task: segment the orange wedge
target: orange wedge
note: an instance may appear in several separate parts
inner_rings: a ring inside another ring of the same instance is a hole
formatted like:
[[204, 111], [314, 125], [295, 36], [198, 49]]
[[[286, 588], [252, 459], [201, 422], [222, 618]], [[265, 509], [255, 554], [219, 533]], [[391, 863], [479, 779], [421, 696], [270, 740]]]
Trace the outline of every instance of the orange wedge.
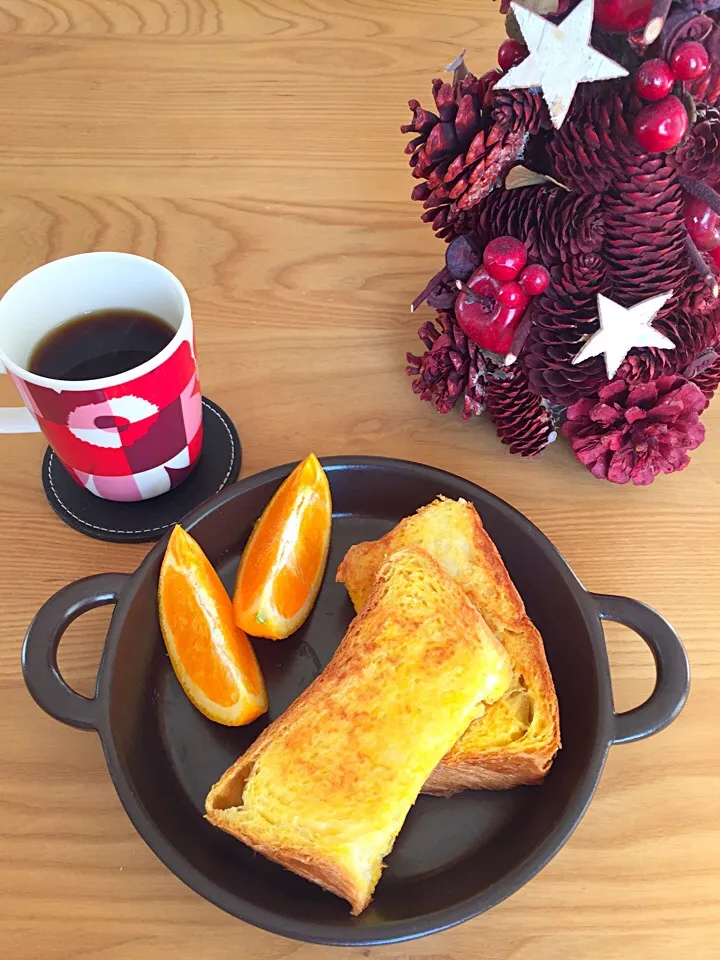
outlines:
[[297, 466], [276, 492], [258, 521], [243, 552], [237, 577], [233, 602], [236, 624], [250, 634], [274, 640], [284, 639], [297, 630], [308, 617], [318, 593], [327, 562], [332, 516], [331, 494], [327, 478], [317, 458], [312, 454]]
[[209, 719], [232, 727], [249, 723], [265, 712], [268, 705], [264, 681], [253, 650], [245, 633], [235, 625], [231, 601], [216, 572], [195, 540], [176, 525], [168, 543], [159, 578], [159, 615], [161, 630], [172, 665], [179, 681], [191, 702]]

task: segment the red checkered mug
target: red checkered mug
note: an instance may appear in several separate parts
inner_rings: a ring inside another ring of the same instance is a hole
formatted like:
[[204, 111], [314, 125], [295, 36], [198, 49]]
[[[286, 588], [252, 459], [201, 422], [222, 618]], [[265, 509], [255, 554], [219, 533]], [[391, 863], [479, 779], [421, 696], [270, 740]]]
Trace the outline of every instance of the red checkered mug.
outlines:
[[[54, 452], [78, 483], [99, 497], [119, 501], [136, 501], [155, 497], [178, 485], [191, 472], [200, 455], [202, 440], [202, 404], [194, 346], [193, 325], [188, 295], [178, 279], [165, 268], [150, 260], [125, 253], [101, 252], [77, 255], [51, 262], [23, 277], [9, 289], [0, 302], [0, 371], [9, 373], [26, 407], [0, 409], [0, 434], [42, 430]], [[150, 360], [124, 373], [95, 380], [63, 381], [36, 375], [25, 369], [34, 348], [51, 330], [71, 317], [109, 308], [140, 310], [163, 318], [176, 332], [169, 344]]]

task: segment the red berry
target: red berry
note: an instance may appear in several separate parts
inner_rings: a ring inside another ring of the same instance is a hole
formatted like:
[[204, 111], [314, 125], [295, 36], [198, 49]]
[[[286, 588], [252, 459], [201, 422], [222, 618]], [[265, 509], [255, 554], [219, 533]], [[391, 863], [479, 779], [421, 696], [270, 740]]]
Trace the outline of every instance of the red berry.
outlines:
[[480, 77], [479, 81], [482, 86], [483, 92], [485, 92], [489, 84], [495, 84], [503, 75], [503, 71], [497, 68], [487, 71], [487, 72]]
[[711, 251], [720, 247], [720, 216], [702, 201], [694, 197], [687, 196], [685, 206], [685, 222], [689, 234], [698, 249], [702, 251]]
[[709, 55], [702, 43], [695, 41], [688, 41], [678, 45], [673, 52], [670, 61], [670, 66], [676, 79], [682, 81], [692, 81], [704, 75], [709, 66]]
[[516, 286], [522, 297], [522, 302], [514, 307], [504, 306], [499, 300], [504, 286], [481, 267], [473, 275], [468, 282], [467, 286], [471, 292], [462, 292], [458, 297], [455, 304], [455, 314], [459, 325], [464, 334], [483, 349], [503, 356], [510, 350], [514, 336], [530, 300], [522, 292], [517, 284], [505, 284], [504, 288]]
[[527, 267], [523, 272], [520, 277], [519, 283], [524, 293], [531, 297], [539, 295], [546, 291], [550, 283], [550, 275], [546, 268], [538, 264], [534, 264]]
[[710, 252], [710, 257], [714, 264], [716, 268], [716, 272], [720, 275], [720, 245], [714, 249], [714, 250]]
[[594, 21], [595, 25], [610, 32], [627, 33], [642, 28], [648, 21], [653, 5], [653, 0], [596, 0], [595, 4]]
[[497, 294], [497, 300], [503, 306], [510, 309], [525, 307], [528, 305], [528, 296], [523, 290], [519, 283], [513, 281], [502, 284]]
[[492, 99], [492, 92], [496, 84], [503, 77], [503, 72], [499, 69], [494, 69], [484, 74], [480, 79], [478, 97], [482, 99], [482, 103], [483, 107], [489, 107]]
[[635, 119], [634, 134], [641, 147], [648, 153], [663, 152], [671, 150], [681, 142], [687, 133], [689, 125], [689, 118], [681, 101], [673, 94], [662, 100], [645, 105]]
[[483, 262], [490, 276], [499, 281], [507, 281], [514, 280], [527, 264], [527, 252], [522, 242], [514, 238], [507, 236], [495, 239], [486, 246], [483, 256]]
[[644, 62], [637, 71], [634, 78], [635, 90], [642, 99], [649, 101], [661, 100], [670, 93], [674, 85], [675, 78], [668, 64], [663, 59], [653, 59]]
[[517, 40], [509, 39], [502, 43], [498, 52], [498, 64], [503, 71], [507, 71], [527, 57], [528, 53], [528, 48]]

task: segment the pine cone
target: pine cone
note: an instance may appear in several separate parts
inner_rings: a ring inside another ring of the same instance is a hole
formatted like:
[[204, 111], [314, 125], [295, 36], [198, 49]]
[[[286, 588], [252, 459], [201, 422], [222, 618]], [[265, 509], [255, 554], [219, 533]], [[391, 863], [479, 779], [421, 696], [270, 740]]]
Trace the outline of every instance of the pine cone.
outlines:
[[[473, 222], [469, 216], [475, 206], [497, 187], [502, 184], [508, 171], [517, 161], [526, 139], [525, 134], [515, 130], [504, 134], [499, 133], [497, 127], [492, 127], [486, 138], [484, 133], [478, 134], [466, 157], [458, 157], [459, 163], [456, 168], [452, 164], [446, 175], [448, 181], [430, 192], [430, 183], [417, 185], [411, 197], [417, 200], [423, 199], [426, 210], [421, 219], [432, 224], [438, 237], [450, 241], [469, 232], [469, 225]], [[453, 183], [455, 172], [464, 164], [466, 168], [460, 179]], [[476, 146], [479, 153], [473, 152]]]
[[671, 473], [685, 468], [689, 463], [688, 452], [697, 448], [704, 439], [704, 428], [698, 418], [708, 403], [698, 386], [678, 376], [664, 376], [650, 382], [631, 387], [621, 379], [616, 379], [602, 387], [595, 398], [586, 397], [569, 408], [563, 432], [570, 442], [577, 459], [597, 477], [621, 484], [631, 481], [636, 485], [648, 485], [661, 473]]
[[625, 117], [625, 108], [621, 93], [624, 89], [619, 90], [615, 85], [600, 96], [592, 87], [580, 88], [568, 117], [548, 146], [548, 155], [552, 165], [555, 177], [575, 192], [596, 195], [603, 192], [614, 183], [634, 154], [634, 141]]
[[688, 275], [689, 263], [686, 248], [687, 231], [684, 222], [683, 193], [675, 174], [662, 155], [646, 156], [639, 154], [618, 173], [612, 187], [607, 191], [602, 209], [605, 227], [604, 256], [608, 272], [612, 277], [612, 296], [616, 302], [629, 307], [643, 300], [674, 290], [676, 295], [668, 301], [658, 316], [665, 316], [674, 309], [678, 301], [678, 293]]
[[603, 240], [603, 227], [600, 213], [601, 197], [587, 197], [571, 194], [559, 188], [542, 186], [508, 190], [498, 190], [490, 196], [480, 209], [471, 225], [474, 244], [481, 251], [491, 240], [504, 235], [513, 236], [527, 245], [530, 262], [540, 263], [549, 269], [552, 265], [567, 261], [578, 255], [600, 251]]
[[707, 350], [683, 372], [683, 376], [695, 383], [709, 402], [713, 397], [720, 383], [720, 342]]
[[680, 144], [676, 151], [668, 156], [669, 163], [680, 173], [692, 179], [715, 184], [720, 178], [720, 111], [702, 104], [697, 107], [697, 120], [684, 142]]
[[[677, 301], [680, 307], [692, 315], [703, 315], [709, 313], [715, 313], [719, 308], [719, 302], [712, 289], [708, 285], [705, 279], [697, 270], [693, 269], [689, 274], [684, 285], [679, 289]], [[707, 254], [702, 257], [707, 260]]]
[[460, 161], [461, 166], [474, 139], [487, 125], [483, 120], [482, 104], [485, 93], [485, 84], [469, 73], [454, 90], [452, 85], [439, 79], [433, 80], [432, 89], [438, 114], [424, 109], [417, 100], [410, 100], [409, 105], [414, 114], [411, 123], [401, 127], [402, 133], [416, 133], [416, 137], [407, 144], [405, 152], [410, 155], [410, 164], [414, 177], [430, 181], [419, 186], [412, 192], [413, 199], [427, 200], [433, 191], [443, 184], [451, 163]]
[[575, 402], [581, 397], [594, 393], [607, 378], [603, 358], [593, 358], [575, 366], [572, 361], [580, 351], [584, 343], [598, 328], [597, 295], [607, 290], [607, 279], [603, 261], [597, 253], [581, 255], [562, 265], [551, 268], [551, 286], [534, 304], [533, 322], [525, 349], [525, 362], [531, 387], [537, 394], [564, 406]]
[[537, 455], [550, 443], [558, 438], [553, 418], [545, 402], [530, 391], [527, 375], [522, 364], [519, 360], [510, 370], [501, 369], [488, 376], [486, 382], [486, 398], [487, 408], [503, 444], [508, 445], [511, 453], [525, 457]]
[[452, 205], [447, 205], [442, 207], [426, 211], [420, 218], [425, 222], [430, 222], [437, 237], [449, 243], [456, 238], [471, 234], [475, 218], [475, 208], [465, 212]]
[[463, 403], [463, 420], [469, 419], [484, 412], [484, 387], [485, 363], [481, 350], [463, 334], [450, 311], [438, 311], [437, 319], [440, 330], [430, 320], [419, 329], [418, 335], [427, 348], [422, 357], [407, 353], [407, 374], [416, 378], [412, 383], [413, 392], [434, 405], [441, 414], [449, 413], [462, 397]]
[[688, 367], [704, 354], [710, 344], [714, 342], [720, 333], [720, 311], [710, 314], [697, 314], [681, 309], [652, 323], [656, 328], [676, 344], [675, 350], [661, 350], [654, 348], [633, 349], [618, 371], [618, 376], [631, 385], [638, 383], [651, 381], [662, 375], [681, 373], [689, 379], [695, 379], [686, 372]]
[[493, 122], [499, 126], [503, 131], [521, 130], [531, 135], [536, 135], [542, 130], [550, 130], [552, 125], [547, 107], [541, 93], [522, 89], [515, 90], [493, 90], [492, 111]]
[[452, 191], [453, 198], [458, 197], [457, 203], [458, 209], [466, 211], [470, 209], [487, 196], [498, 183], [502, 183], [506, 174], [515, 163], [525, 143], [526, 135], [522, 130], [512, 129], [504, 132], [501, 125], [496, 124], [490, 131], [485, 141], [484, 155], [478, 158], [477, 164], [473, 170], [458, 181]]
[[[589, 85], [572, 114], [549, 145], [548, 152], [557, 178], [574, 190], [605, 197], [601, 210], [605, 227], [605, 260], [613, 282], [613, 299], [628, 306], [671, 289], [678, 290], [689, 270], [685, 244], [686, 232], [683, 215], [683, 194], [675, 173], [665, 155], [645, 155], [639, 150], [628, 127], [627, 117], [640, 104], [628, 94], [627, 86], [613, 86], [603, 95], [597, 95]], [[677, 301], [675, 297], [663, 310], [668, 314]], [[627, 109], [623, 97], [630, 101]]]
[[[412, 198], [422, 202], [425, 209], [422, 219], [433, 224], [433, 228], [441, 237], [452, 238], [465, 232], [465, 214], [502, 181], [507, 171], [516, 161], [528, 137], [517, 118], [525, 116], [525, 108], [519, 108], [519, 114], [501, 109], [498, 123], [483, 116], [483, 102], [487, 93], [485, 83], [469, 73], [456, 87], [438, 80], [433, 81], [433, 93], [439, 116], [424, 110], [416, 99], [408, 102], [414, 114], [412, 122], [402, 127], [402, 132], [419, 134], [406, 146], [414, 176], [425, 181], [413, 189]], [[525, 104], [525, 98], [519, 97], [517, 102]]]

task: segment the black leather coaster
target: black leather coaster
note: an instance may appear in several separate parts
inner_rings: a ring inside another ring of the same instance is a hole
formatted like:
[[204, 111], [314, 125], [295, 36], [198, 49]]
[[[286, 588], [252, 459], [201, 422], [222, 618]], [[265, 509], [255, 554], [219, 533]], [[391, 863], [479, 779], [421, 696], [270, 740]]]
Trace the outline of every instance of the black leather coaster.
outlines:
[[203, 449], [196, 467], [180, 485], [167, 493], [149, 500], [127, 503], [101, 499], [79, 485], [70, 475], [50, 448], [46, 452], [42, 467], [42, 481], [47, 499], [58, 516], [71, 527], [95, 539], [117, 542], [148, 542], [160, 539], [166, 531], [199, 505], [237, 479], [241, 467], [242, 451], [236, 428], [226, 413], [213, 402], [203, 396]]

